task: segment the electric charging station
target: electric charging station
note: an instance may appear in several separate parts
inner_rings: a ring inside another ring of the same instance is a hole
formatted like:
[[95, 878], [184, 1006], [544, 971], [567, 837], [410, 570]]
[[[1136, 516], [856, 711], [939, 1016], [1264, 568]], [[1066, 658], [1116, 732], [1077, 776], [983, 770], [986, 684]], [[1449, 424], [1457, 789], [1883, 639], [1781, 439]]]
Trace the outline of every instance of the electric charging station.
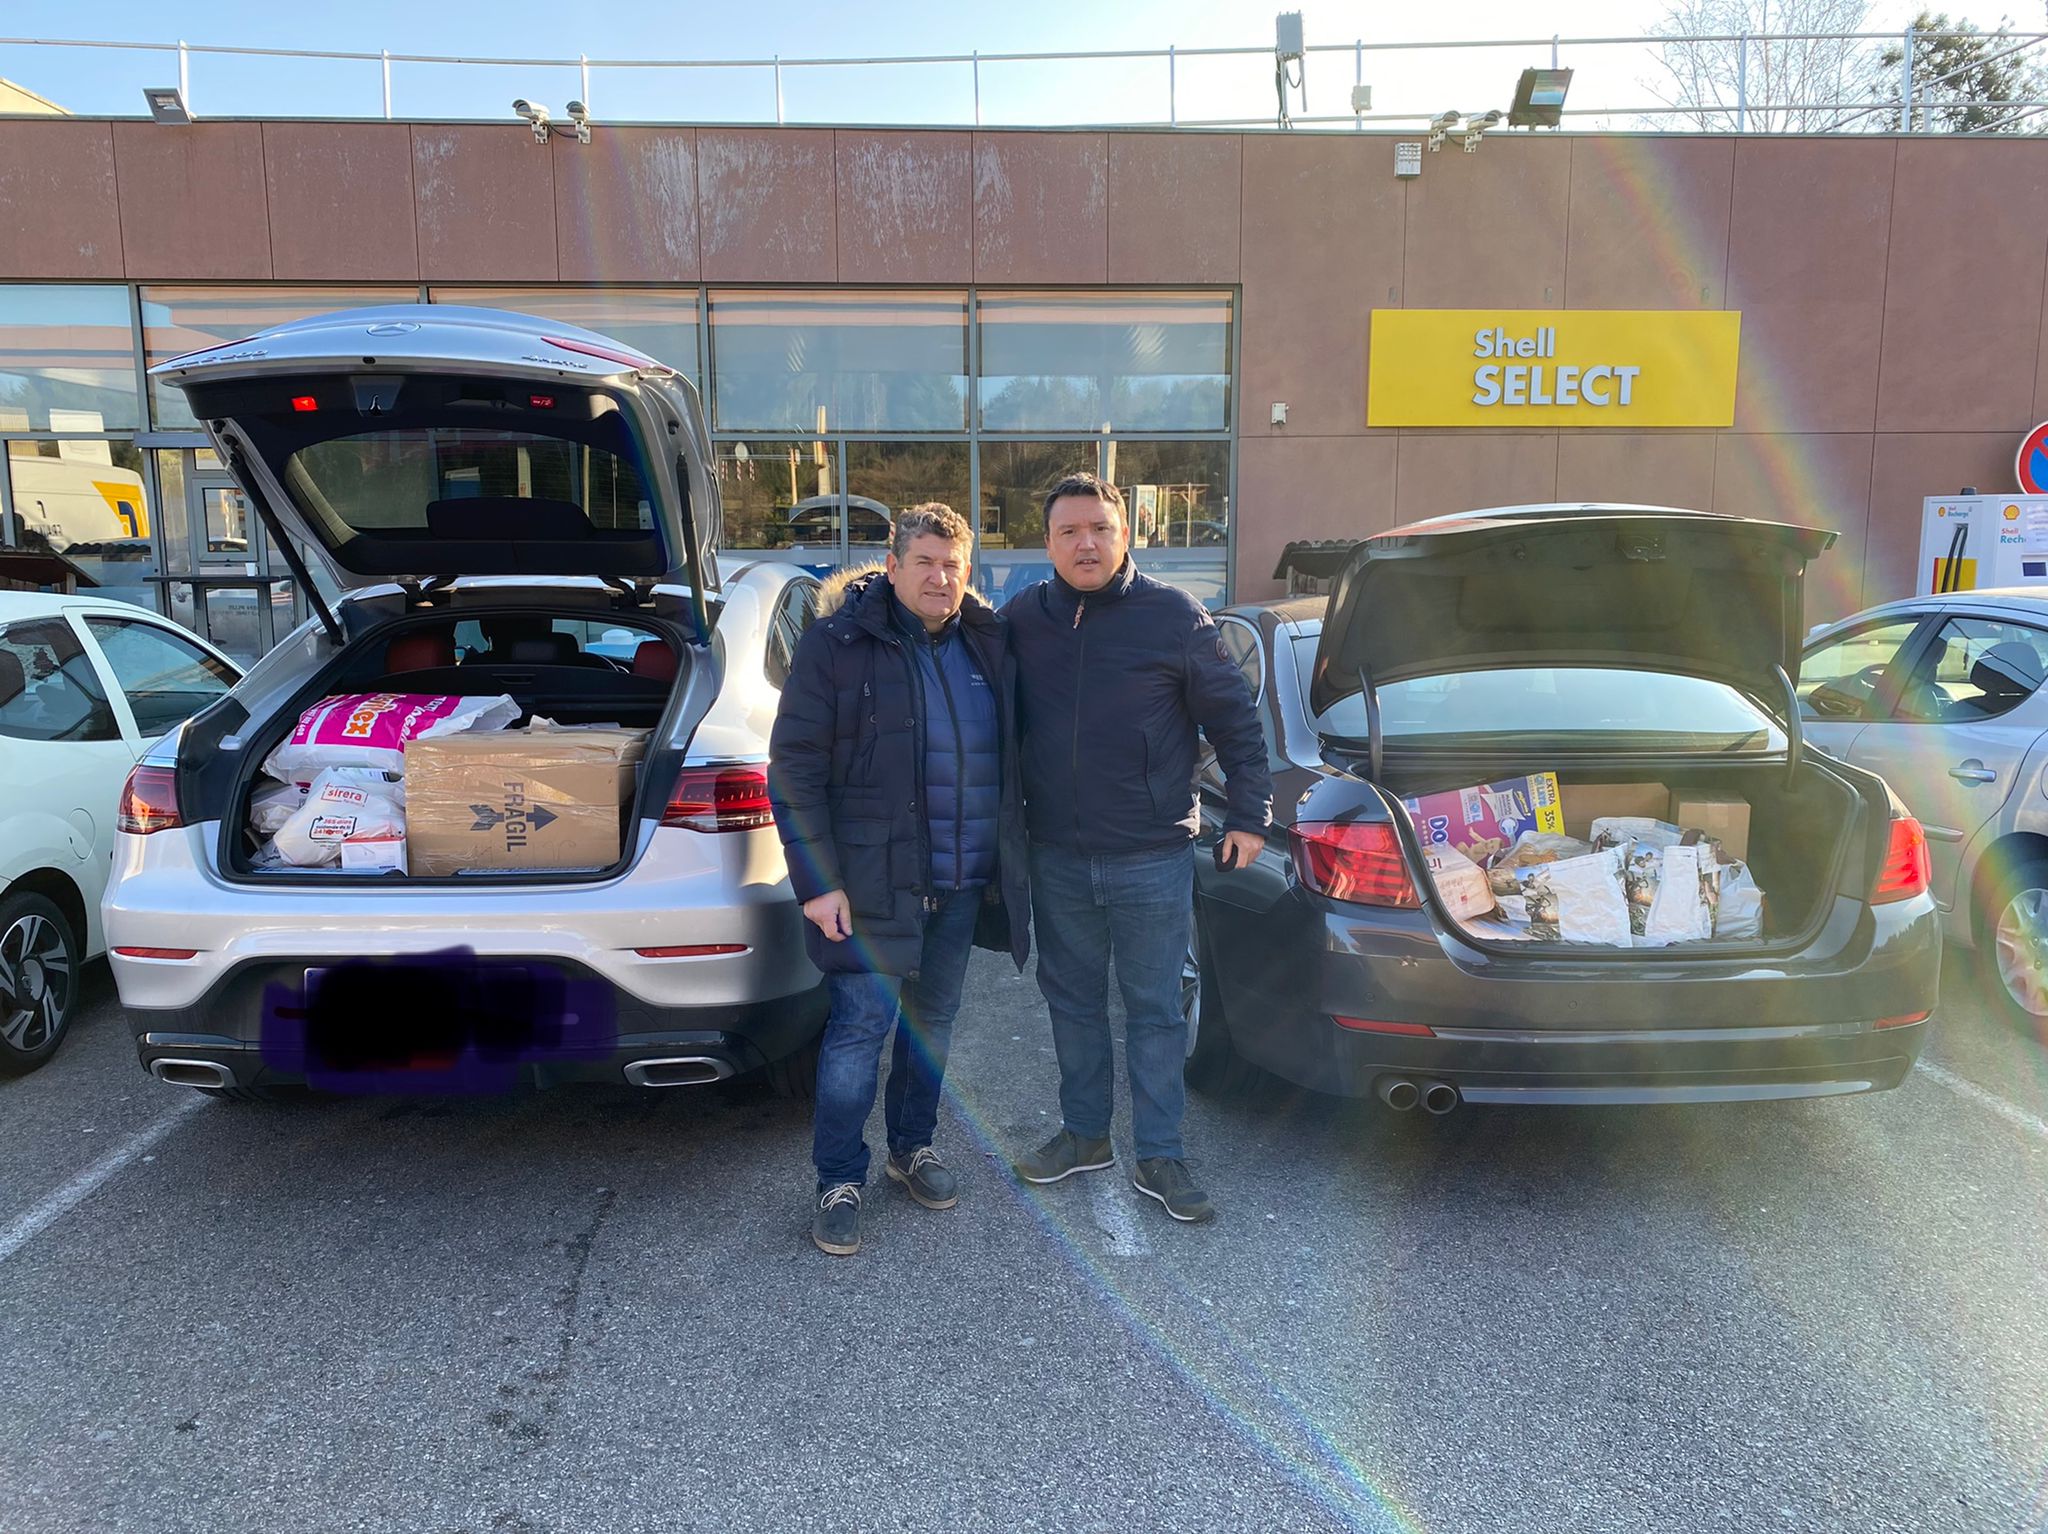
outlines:
[[1919, 593], [1932, 594], [2029, 585], [2048, 587], [2048, 495], [1969, 495], [1927, 497], [1924, 501], [1916, 582]]

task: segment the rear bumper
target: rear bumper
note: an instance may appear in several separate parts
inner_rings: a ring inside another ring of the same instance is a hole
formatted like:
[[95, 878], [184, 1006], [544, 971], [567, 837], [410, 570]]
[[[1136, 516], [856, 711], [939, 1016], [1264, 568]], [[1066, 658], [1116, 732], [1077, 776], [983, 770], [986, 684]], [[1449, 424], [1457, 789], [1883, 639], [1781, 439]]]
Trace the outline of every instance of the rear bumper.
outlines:
[[[171, 1079], [198, 1085], [204, 1072], [169, 1069], [169, 1062], [218, 1067], [237, 1086], [304, 1085], [341, 1092], [492, 1092], [576, 1082], [627, 1085], [681, 1085], [745, 1074], [798, 1052], [823, 1028], [830, 996], [822, 983], [790, 996], [744, 1003], [662, 1006], [641, 1002], [587, 967], [550, 960], [485, 958], [458, 949], [440, 956], [371, 962], [316, 956], [242, 964], [188, 1007], [127, 1007], [141, 1065], [154, 1074], [162, 1062]], [[343, 976], [309, 985], [308, 970]]]
[[[1306, 946], [1295, 973], [1317, 975], [1315, 985], [1291, 987], [1295, 1005], [1256, 1007], [1242, 993], [1227, 1004], [1233, 1040], [1241, 1053], [1281, 1077], [1318, 1090], [1367, 1097], [1387, 1078], [1443, 1081], [1474, 1103], [1593, 1104], [1730, 1101], [1841, 1095], [1899, 1086], [1924, 1045], [1926, 1022], [1880, 1027], [1879, 1021], [1929, 1014], [1937, 1004], [1941, 945], [1938, 914], [1927, 899], [1874, 908], [1843, 900], [1827, 928], [1802, 953], [1765, 960], [1635, 957], [1625, 960], [1499, 959], [1439, 931], [1425, 913], [1368, 911], [1313, 902], [1295, 891]], [[1336, 1017], [1428, 1027], [1428, 1036], [1360, 1030], [1338, 1024]]]

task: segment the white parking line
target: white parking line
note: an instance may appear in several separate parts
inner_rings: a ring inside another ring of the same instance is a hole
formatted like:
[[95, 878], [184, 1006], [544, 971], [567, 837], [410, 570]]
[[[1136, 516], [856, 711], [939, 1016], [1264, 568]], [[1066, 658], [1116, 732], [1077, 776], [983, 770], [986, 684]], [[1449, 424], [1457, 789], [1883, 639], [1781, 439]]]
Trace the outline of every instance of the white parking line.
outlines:
[[2038, 1138], [2048, 1139], [2048, 1122], [1974, 1083], [1924, 1059], [1916, 1063], [1915, 1069], [1948, 1089], [1990, 1111]]
[[111, 1177], [150, 1150], [187, 1115], [208, 1105], [195, 1093], [149, 1127], [132, 1136], [47, 1197], [0, 1232], [0, 1263], [5, 1261], [56, 1220], [92, 1194]]
[[1149, 1255], [1151, 1246], [1134, 1218], [1131, 1192], [1117, 1186], [1118, 1174], [1113, 1170], [1107, 1178], [1090, 1175], [1090, 1194], [1095, 1223], [1108, 1239], [1108, 1249], [1111, 1255], [1128, 1257]]

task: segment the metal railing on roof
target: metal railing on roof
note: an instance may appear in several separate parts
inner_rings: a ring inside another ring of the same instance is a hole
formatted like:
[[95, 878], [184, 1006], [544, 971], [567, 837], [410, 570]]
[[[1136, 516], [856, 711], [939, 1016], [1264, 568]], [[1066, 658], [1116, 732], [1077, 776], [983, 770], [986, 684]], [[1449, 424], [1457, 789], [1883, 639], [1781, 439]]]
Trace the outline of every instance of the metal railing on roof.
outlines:
[[[648, 113], [643, 106], [611, 121], [826, 125], [1203, 128], [1399, 128], [1427, 124], [1440, 113], [1430, 107], [1383, 111], [1186, 115], [1182, 66], [1217, 61], [1276, 61], [1272, 47], [1229, 47], [706, 59], [500, 56], [273, 48], [219, 44], [0, 37], [0, 48], [176, 55], [180, 96], [193, 117], [281, 116], [353, 120], [473, 121], [496, 110], [398, 110], [392, 67], [576, 70], [581, 100], [594, 117], [593, 75], [757, 72], [763, 76], [759, 106], [719, 115]], [[1634, 97], [1586, 102], [1582, 94], [1559, 114], [1572, 125], [1606, 132], [1638, 128], [1725, 132], [1937, 131], [1965, 116], [1977, 131], [2013, 131], [2048, 109], [2048, 72], [2035, 67], [2048, 32], [1923, 31], [1910, 27], [1901, 32], [1834, 32], [1453, 39], [1315, 44], [1305, 54], [1351, 61], [1353, 85], [1366, 85], [1368, 64], [1484, 51], [1544, 52], [1553, 68], [1605, 52], [1634, 51], [1641, 66], [1664, 70], [1667, 80], [1634, 79]], [[1141, 113], [1076, 121], [985, 112], [983, 76], [1057, 65], [1159, 65], [1164, 76], [1155, 83], [1165, 114]], [[195, 101], [190, 68], [195, 57], [377, 65], [382, 109], [265, 113], [213, 86]], [[785, 75], [906, 68], [965, 77], [972, 115], [956, 122], [838, 111], [819, 116], [792, 116], [786, 108]], [[1941, 75], [1916, 79], [1916, 61], [1925, 45], [1965, 39], [1994, 48]], [[2008, 63], [2030, 89], [2020, 97], [1988, 100], [1968, 95], [1968, 74], [1992, 63]], [[1770, 77], [1787, 73], [1787, 52], [1803, 48], [1825, 53], [1817, 82], [1792, 58], [1796, 99], [1770, 100]], [[1456, 86], [1460, 95], [1507, 95], [1511, 82], [1502, 74], [1485, 93]], [[1237, 95], [1272, 87], [1254, 74], [1233, 82]], [[1673, 58], [1693, 61], [1694, 83], [1688, 91]], [[1881, 77], [1884, 67], [1897, 71], [1895, 88]], [[1197, 100], [1218, 99], [1214, 81]]]

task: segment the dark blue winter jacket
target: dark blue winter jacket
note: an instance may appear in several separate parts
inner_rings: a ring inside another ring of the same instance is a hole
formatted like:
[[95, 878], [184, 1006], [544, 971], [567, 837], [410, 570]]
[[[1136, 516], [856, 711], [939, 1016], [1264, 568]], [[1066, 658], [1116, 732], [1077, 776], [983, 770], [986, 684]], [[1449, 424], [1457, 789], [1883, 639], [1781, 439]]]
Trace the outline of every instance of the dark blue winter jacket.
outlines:
[[1128, 558], [1106, 587], [1083, 595], [1057, 576], [1024, 588], [1003, 607], [1016, 662], [1027, 823], [1032, 840], [1091, 854], [1136, 852], [1183, 844], [1200, 830], [1195, 788], [1198, 729], [1209, 738], [1226, 778], [1225, 829], [1264, 834], [1270, 822], [1271, 785], [1264, 736], [1244, 677], [1222, 648], [1217, 628], [1206, 609], [1189, 594], [1137, 572]]
[[1002, 757], [997, 699], [991, 685], [976, 663], [955, 619], [935, 637], [898, 602], [891, 602], [893, 617], [917, 660], [925, 732], [925, 812], [932, 884], [942, 890], [987, 885], [996, 870], [1002, 793]]

